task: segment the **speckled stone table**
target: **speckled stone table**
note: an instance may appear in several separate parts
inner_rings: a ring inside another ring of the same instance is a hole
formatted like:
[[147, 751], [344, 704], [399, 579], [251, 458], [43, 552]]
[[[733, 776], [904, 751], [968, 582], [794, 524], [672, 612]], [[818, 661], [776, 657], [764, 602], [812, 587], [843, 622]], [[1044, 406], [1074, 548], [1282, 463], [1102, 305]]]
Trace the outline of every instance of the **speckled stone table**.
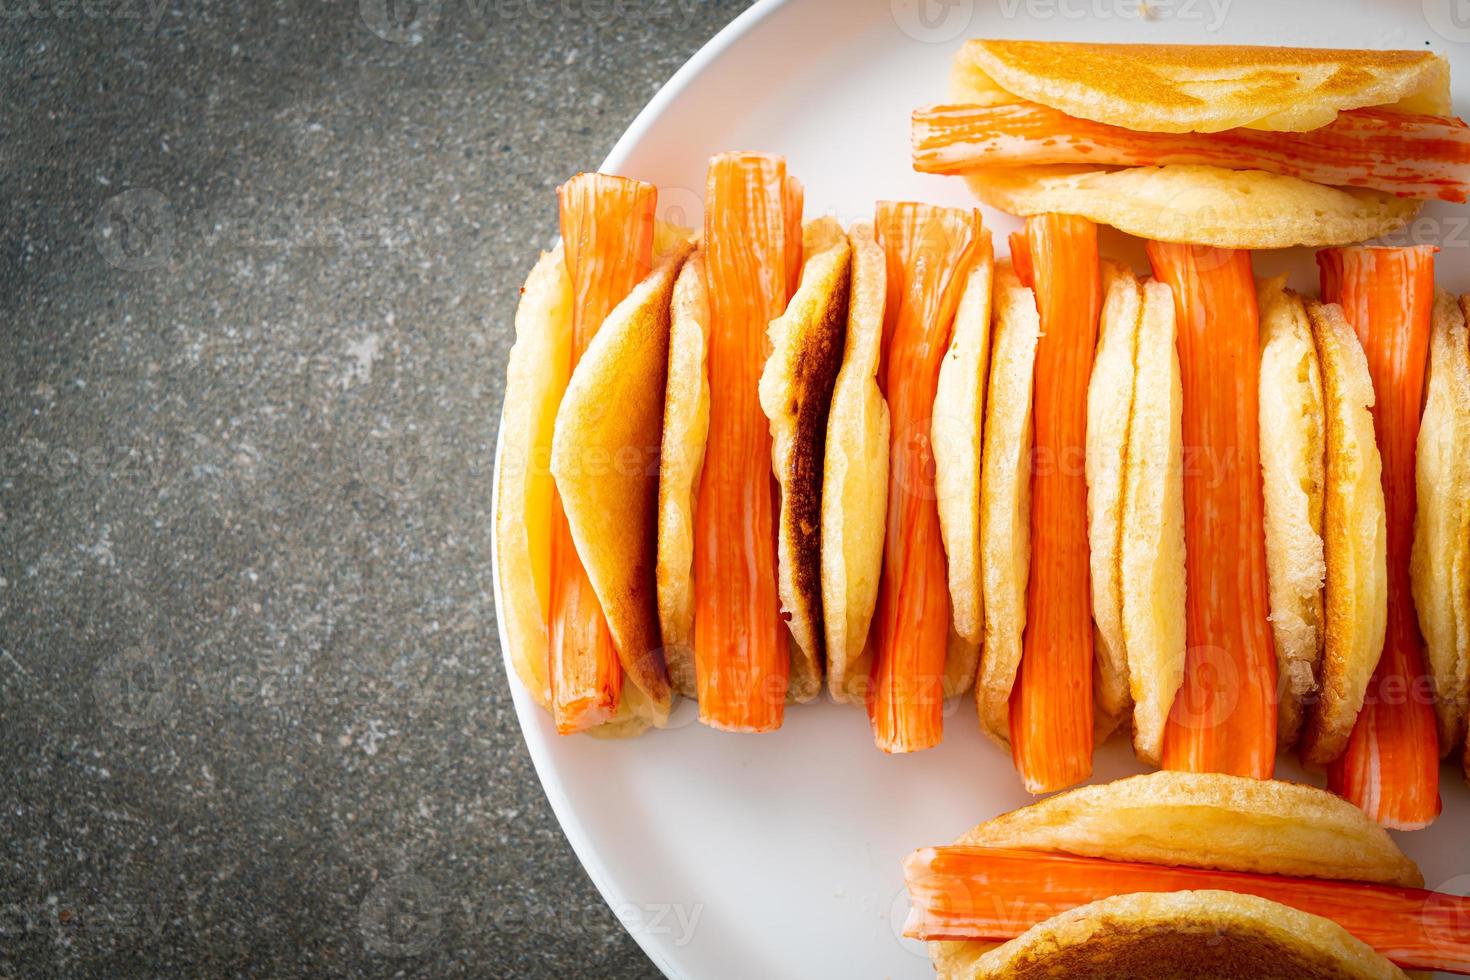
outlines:
[[0, 0], [0, 868], [0, 976], [649, 976], [655, 971], [598, 897], [556, 825], [521, 742], [498, 653], [490, 581], [490, 468], [517, 289], [537, 250], [556, 237], [555, 183], [598, 162], [656, 87], [744, 4], [597, 0], [363, 0], [290, 3], [141, 0]]

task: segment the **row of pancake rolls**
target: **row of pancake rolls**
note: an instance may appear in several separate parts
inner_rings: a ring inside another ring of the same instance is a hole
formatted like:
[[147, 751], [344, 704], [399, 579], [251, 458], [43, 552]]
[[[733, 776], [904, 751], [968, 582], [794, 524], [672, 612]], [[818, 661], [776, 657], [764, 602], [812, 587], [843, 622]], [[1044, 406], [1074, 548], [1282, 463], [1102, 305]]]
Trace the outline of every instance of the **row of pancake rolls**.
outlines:
[[[1289, 177], [1218, 119], [1210, 130], [1261, 170], [1156, 165], [1136, 146], [1116, 162], [1154, 172], [1136, 200], [1115, 186], [1058, 197], [1049, 168], [985, 170], [998, 143], [975, 128], [1013, 126], [1017, 113], [1055, 113], [1025, 125], [1084, 126], [1016, 77], [1011, 48], [972, 42], [955, 62], [959, 103], [915, 112], [915, 167], [964, 174], [984, 200], [1025, 217], [1001, 260], [978, 210], [881, 200], [870, 222], [803, 221], [803, 188], [776, 154], [726, 152], [710, 159], [701, 231], [659, 222], [655, 186], [619, 176], [580, 173], [558, 189], [561, 244], [541, 257], [522, 289], [502, 420], [495, 528], [502, 620], [516, 674], [562, 732], [619, 737], [666, 725], [677, 696], [697, 698], [699, 721], [724, 731], [765, 732], [780, 728], [787, 704], [825, 698], [866, 707], [877, 747], [900, 754], [939, 744], [949, 697], [973, 695], [982, 731], [1010, 752], [1027, 790], [1041, 794], [1087, 780], [1094, 745], [1120, 731], [1143, 761], [1164, 768], [1270, 778], [1279, 751], [1293, 752], [1386, 827], [1421, 828], [1437, 815], [1440, 758], [1464, 751], [1470, 666], [1470, 359], [1465, 300], [1434, 288], [1434, 246], [1350, 246], [1404, 223], [1429, 193], [1345, 187], [1343, 212], [1325, 217], [1318, 189], [1297, 192], [1314, 130], [1338, 126], [1346, 111], [1307, 127]], [[1254, 274], [1251, 248], [1319, 243], [1320, 300]], [[1098, 254], [1100, 222], [1143, 236], [1151, 277]], [[1246, 176], [1261, 182], [1263, 206], [1208, 196]], [[1415, 62], [1397, 93], [1445, 87], [1449, 76]], [[1192, 195], [1207, 197], [1208, 231], [1177, 231]], [[1162, 181], [1176, 201], [1169, 212], [1143, 206]], [[935, 141], [962, 146], [967, 170], [934, 153]], [[1370, 137], [1384, 123], [1351, 118]], [[1063, 167], [1070, 188], [1091, 175]], [[1460, 193], [1440, 179], [1432, 197]], [[1308, 228], [1290, 206], [1318, 215]]]

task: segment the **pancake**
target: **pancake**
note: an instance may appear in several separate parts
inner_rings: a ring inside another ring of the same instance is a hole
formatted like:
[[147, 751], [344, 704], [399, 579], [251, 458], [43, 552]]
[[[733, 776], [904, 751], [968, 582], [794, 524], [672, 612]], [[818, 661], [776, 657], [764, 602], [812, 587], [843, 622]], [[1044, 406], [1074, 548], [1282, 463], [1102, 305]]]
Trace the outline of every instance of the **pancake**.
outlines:
[[1365, 698], [1367, 686], [1383, 649], [1387, 617], [1386, 519], [1381, 466], [1371, 411], [1375, 398], [1365, 353], [1339, 306], [1311, 302], [1306, 305], [1322, 375], [1325, 428], [1324, 552], [1325, 566], [1324, 648], [1318, 672], [1316, 697], [1307, 713], [1300, 750], [1302, 759], [1310, 765], [1325, 765], [1341, 756]]
[[1462, 309], [1453, 296], [1442, 292], [1436, 295], [1424, 410], [1419, 431], [1416, 458], [1417, 510], [1411, 562], [1413, 593], [1436, 695], [1435, 706], [1441, 751], [1448, 754], [1465, 740], [1468, 673], [1470, 669], [1470, 342]]
[[852, 249], [850, 290], [842, 360], [835, 383], [828, 417], [821, 505], [821, 576], [829, 693], [835, 701], [865, 703], [871, 656], [868, 637], [879, 585], [886, 520], [890, 424], [888, 408], [875, 378], [879, 364], [886, 297], [886, 260], [869, 224], [856, 224], [848, 231]]
[[1133, 744], [1137, 757], [1156, 765], [1161, 757], [1165, 725], [1184, 677], [1186, 650], [1186, 560], [1183, 493], [1182, 385], [1177, 346], [1176, 310], [1170, 287], [1154, 279], [1143, 282], [1135, 361], [1136, 373], [1127, 447], [1120, 552], [1122, 629], [1133, 712]]
[[550, 467], [576, 549], [603, 612], [627, 678], [643, 693], [656, 724], [663, 724], [671, 709], [672, 697], [661, 640], [656, 583], [658, 503], [658, 468], [652, 460], [660, 453], [671, 320], [670, 305], [676, 276], [693, 246], [687, 242], [663, 256], [650, 274], [608, 315], [574, 369], [556, 416]]
[[807, 223], [804, 230], [804, 261], [799, 287], [784, 312], [769, 325], [772, 352], [765, 365], [759, 384], [760, 405], [770, 422], [773, 465], [781, 495], [777, 536], [778, 584], [783, 613], [793, 642], [788, 694], [798, 702], [810, 701], [820, 692], [825, 663], [821, 571], [821, 524], [822, 468], [833, 390], [841, 363], [848, 310], [852, 248], [836, 219], [828, 217]]
[[671, 685], [678, 694], [692, 698], [697, 696], [694, 662], [693, 517], [708, 428], [710, 395], [706, 363], [710, 326], [703, 248], [696, 250], [680, 269], [671, 299], [669, 352], [659, 468], [656, 586], [661, 634]]
[[1326, 571], [1322, 533], [1325, 487], [1325, 428], [1321, 373], [1306, 309], [1300, 297], [1284, 288], [1285, 276], [1258, 283], [1261, 336], [1259, 403], [1261, 461], [1263, 474], [1264, 520], [1272, 632], [1278, 663], [1278, 742], [1284, 749], [1295, 745], [1301, 731], [1307, 699], [1313, 694], [1323, 645], [1323, 590]]
[[1035, 355], [1041, 327], [1033, 291], [1021, 285], [1008, 261], [997, 266], [995, 275], [992, 356], [987, 391], [981, 467], [980, 505], [984, 639], [975, 686], [977, 709], [983, 732], [1002, 745], [1009, 746], [1010, 695], [1021, 660], [1030, 559], [1030, 462], [1032, 442], [1032, 398]]

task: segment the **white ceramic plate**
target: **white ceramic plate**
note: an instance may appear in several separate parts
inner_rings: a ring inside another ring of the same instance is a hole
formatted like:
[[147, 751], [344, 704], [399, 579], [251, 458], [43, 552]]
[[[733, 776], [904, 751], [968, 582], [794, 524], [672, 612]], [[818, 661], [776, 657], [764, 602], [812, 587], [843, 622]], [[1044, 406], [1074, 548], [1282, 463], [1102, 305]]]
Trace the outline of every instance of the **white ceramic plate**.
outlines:
[[[981, 737], [968, 697], [950, 703], [943, 746], [917, 755], [889, 757], [874, 748], [863, 711], [831, 702], [792, 708], [781, 731], [757, 737], [717, 733], [697, 723], [690, 702], [676, 710], [671, 730], [624, 743], [556, 736], [549, 719], [512, 680], [525, 739], [554, 811], [580, 859], [608, 903], [659, 968], [673, 978], [932, 977], [922, 946], [899, 936], [904, 910], [900, 860], [917, 846], [947, 842], [982, 819], [1027, 803], [1007, 755]], [[1273, 0], [1151, 0], [1143, 17], [1137, 0], [794, 0], [757, 4], [720, 33], [671, 79], [621, 138], [602, 168], [659, 184], [662, 216], [696, 225], [708, 155], [727, 148], [781, 152], [806, 187], [806, 216], [834, 213], [846, 222], [869, 218], [877, 198], [971, 204], [959, 180], [914, 174], [909, 167], [908, 117], [914, 106], [943, 99], [950, 56], [968, 36], [1422, 49], [1427, 43], [1453, 60], [1458, 107], [1470, 108], [1470, 18], [1454, 18], [1456, 0], [1277, 2]], [[1428, 831], [1398, 836], [1434, 887], [1470, 892], [1470, 859], [1463, 831], [1470, 817], [1470, 799], [1456, 771], [1444, 769], [1444, 816]], [[1435, 205], [1414, 231], [1415, 240], [1441, 243], [1440, 283], [1461, 292], [1470, 288], [1464, 208]], [[1295, 285], [1315, 291], [1317, 274], [1309, 251], [1296, 250], [1257, 257], [1257, 274], [1290, 269]], [[1096, 754], [1095, 777], [1101, 781], [1140, 770], [1123, 741], [1116, 739]], [[1146, 268], [1140, 249], [1117, 237], [1103, 247]], [[1015, 220], [986, 211], [1000, 248]], [[1278, 774], [1301, 779], [1301, 772], [1283, 761]]]

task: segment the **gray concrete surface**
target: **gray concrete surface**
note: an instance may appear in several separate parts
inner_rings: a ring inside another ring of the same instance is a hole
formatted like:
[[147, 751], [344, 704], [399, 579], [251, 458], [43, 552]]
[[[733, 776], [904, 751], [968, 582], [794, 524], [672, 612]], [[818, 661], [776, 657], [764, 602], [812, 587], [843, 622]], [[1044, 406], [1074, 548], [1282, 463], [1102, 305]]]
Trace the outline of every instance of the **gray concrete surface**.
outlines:
[[743, 3], [469, 0], [282, 3], [144, 0], [0, 0], [0, 868], [0, 976], [648, 976], [655, 972], [587, 881], [551, 814], [519, 737], [496, 644], [489, 562], [491, 456], [517, 289], [538, 248], [555, 237], [554, 183], [599, 161], [641, 105]]

